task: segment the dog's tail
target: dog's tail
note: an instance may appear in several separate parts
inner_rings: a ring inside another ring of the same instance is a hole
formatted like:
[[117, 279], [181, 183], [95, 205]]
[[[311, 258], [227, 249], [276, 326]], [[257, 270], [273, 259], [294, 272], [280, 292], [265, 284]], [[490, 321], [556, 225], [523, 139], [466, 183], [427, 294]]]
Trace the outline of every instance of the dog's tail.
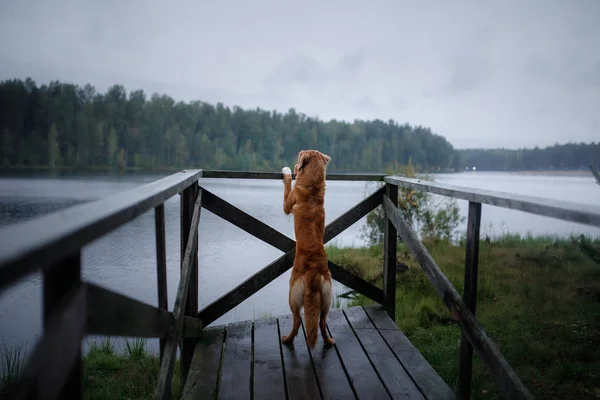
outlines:
[[320, 272], [315, 272], [309, 274], [306, 278], [306, 287], [304, 295], [305, 326], [306, 330], [307, 342], [310, 348], [314, 348], [317, 341], [322, 298], [321, 300], [321, 288], [324, 277]]

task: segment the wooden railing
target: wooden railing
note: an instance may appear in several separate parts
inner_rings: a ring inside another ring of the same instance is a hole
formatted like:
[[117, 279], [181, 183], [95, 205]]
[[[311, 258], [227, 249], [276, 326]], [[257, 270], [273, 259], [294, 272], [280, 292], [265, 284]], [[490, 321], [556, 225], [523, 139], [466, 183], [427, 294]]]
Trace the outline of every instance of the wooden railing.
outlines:
[[[6, 389], [5, 398], [82, 398], [82, 340], [87, 334], [161, 338], [161, 359], [160, 375], [155, 397], [159, 399], [170, 398], [170, 386], [177, 343], [183, 338], [182, 365], [189, 364], [196, 339], [200, 336], [202, 325], [197, 318], [197, 240], [201, 200], [197, 183], [201, 175], [201, 169], [181, 172], [124, 193], [43, 216], [33, 220], [9, 226], [0, 231], [0, 290], [30, 273], [41, 270], [43, 274], [43, 307], [44, 331], [19, 378]], [[158, 308], [81, 280], [81, 250], [83, 246], [154, 208], [155, 209], [158, 288]], [[164, 202], [177, 193], [181, 193], [181, 262], [182, 272], [173, 312], [167, 310], [166, 264]], [[181, 372], [185, 376], [187, 371], [184, 365]]]
[[[181, 342], [181, 382], [186, 380], [197, 339], [201, 337], [203, 327], [210, 324], [291, 267], [295, 251], [295, 242], [198, 185], [202, 169], [177, 173], [160, 180], [108, 198], [77, 206], [0, 229], [0, 290], [36, 271], [43, 271], [43, 306], [44, 330], [21, 374], [3, 393], [3, 398], [51, 398], [82, 398], [82, 340], [87, 335], [104, 335], [134, 337], [159, 338], [161, 365], [155, 395], [156, 399], [171, 398], [171, 386], [177, 348]], [[88, 282], [81, 281], [81, 248], [152, 209], [155, 213], [155, 229], [157, 264], [158, 308]], [[202, 207], [281, 250], [284, 255], [202, 310], [198, 311], [198, 229]], [[168, 312], [165, 237], [164, 202], [176, 194], [180, 195], [181, 276], [172, 312]], [[383, 190], [379, 190], [329, 225], [325, 233], [326, 243], [382, 203]], [[332, 274], [337, 280], [380, 303], [385, 301], [383, 291], [331, 262]], [[284, 174], [218, 171], [204, 171], [204, 177], [218, 177], [268, 179], [282, 179]], [[329, 180], [383, 180], [383, 175], [328, 175]]]
[[[156, 399], [170, 398], [177, 345], [181, 342], [181, 380], [185, 382], [197, 339], [201, 337], [203, 327], [213, 322], [292, 267], [296, 242], [198, 185], [199, 178], [283, 179], [282, 173], [273, 173], [193, 170], [184, 171], [118, 195], [47, 215], [0, 230], [0, 290], [35, 271], [42, 270], [44, 275], [43, 296], [44, 332], [19, 379], [8, 388], [6, 398], [82, 398], [82, 362], [81, 341], [87, 335], [105, 335], [160, 338], [161, 365], [155, 395]], [[329, 180], [386, 181], [384, 185], [354, 207], [327, 225], [324, 236], [325, 244], [380, 205], [384, 208], [387, 219], [385, 228], [383, 290], [329, 261], [329, 267], [334, 279], [384, 306], [391, 317], [395, 316], [397, 233], [409, 247], [462, 329], [459, 372], [459, 395], [468, 399], [470, 391], [473, 347], [496, 377], [507, 398], [531, 398], [529, 393], [475, 318], [475, 313], [481, 204], [490, 204], [596, 226], [600, 226], [600, 208], [581, 205], [451, 186], [393, 176], [370, 174], [327, 174]], [[158, 303], [156, 307], [81, 280], [81, 247], [152, 209], [155, 209]], [[198, 311], [198, 228], [202, 207], [283, 252], [282, 256], [257, 272], [232, 290]], [[458, 293], [411, 230], [397, 208], [398, 186], [469, 200], [464, 300]], [[168, 312], [167, 295], [164, 201], [180, 193], [181, 237], [181, 276], [172, 312]]]
[[461, 327], [461, 333], [458, 385], [458, 394], [461, 399], [470, 399], [471, 388], [473, 347], [477, 352], [497, 381], [505, 397], [511, 399], [531, 399], [531, 395], [507, 362], [495, 344], [489, 338], [475, 317], [478, 268], [480, 228], [482, 204], [486, 204], [593, 226], [600, 227], [600, 207], [546, 199], [542, 198], [454, 186], [395, 176], [385, 176], [386, 186], [393, 185], [469, 201], [467, 227], [464, 290], [462, 298], [401, 215], [398, 209], [388, 197], [384, 198], [383, 207], [388, 220], [397, 230], [402, 240], [409, 248], [422, 267], [427, 277]]

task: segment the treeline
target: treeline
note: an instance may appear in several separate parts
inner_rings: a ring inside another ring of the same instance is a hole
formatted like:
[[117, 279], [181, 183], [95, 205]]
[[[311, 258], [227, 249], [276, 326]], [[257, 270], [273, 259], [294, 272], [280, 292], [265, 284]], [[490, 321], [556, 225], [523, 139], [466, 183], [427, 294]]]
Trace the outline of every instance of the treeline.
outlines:
[[589, 144], [583, 143], [569, 143], [561, 145], [557, 144], [545, 148], [521, 149], [516, 150], [506, 149], [465, 149], [459, 150], [462, 166], [471, 169], [475, 166], [477, 170], [500, 171], [537, 170], [564, 170], [587, 169], [592, 165], [597, 168], [600, 164], [600, 142], [596, 143], [593, 142]]
[[381, 171], [411, 162], [418, 167], [431, 170], [449, 170], [461, 167], [458, 153], [446, 139], [427, 128], [380, 120], [349, 123], [332, 120], [328, 122], [306, 116], [291, 109], [286, 113], [256, 109], [230, 108], [220, 103], [215, 105], [197, 101], [187, 103], [178, 102], [166, 95], [153, 94], [148, 98], [142, 90], [128, 91], [121, 85], [113, 85], [104, 93], [98, 93], [92, 85], [81, 86], [55, 81], [39, 86], [29, 79], [0, 81], [0, 166], [27, 166], [161, 169], [186, 167], [243, 170], [277, 170], [293, 162], [301, 149], [316, 148], [332, 156], [331, 171], [357, 171], [366, 172]]

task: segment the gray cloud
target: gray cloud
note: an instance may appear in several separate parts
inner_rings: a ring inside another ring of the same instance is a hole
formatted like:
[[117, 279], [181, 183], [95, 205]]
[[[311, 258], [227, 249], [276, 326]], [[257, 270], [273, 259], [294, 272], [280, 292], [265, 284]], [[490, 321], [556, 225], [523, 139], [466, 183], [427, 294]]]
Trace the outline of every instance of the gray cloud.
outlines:
[[198, 100], [284, 111], [291, 107], [308, 115], [348, 120], [376, 118], [429, 126], [456, 146], [544, 146], [555, 142], [599, 140], [600, 78], [600, 23], [600, 2], [593, 0], [544, 0], [462, 3], [441, 2], [433, 4], [384, 0], [368, 3], [355, 0], [307, 1], [295, 4], [271, 0], [207, 2], [184, 0], [174, 3], [151, 0], [110, 1], [66, 0], [24, 0], [0, 2], [0, 79], [31, 76], [40, 84], [56, 79], [78, 83], [90, 82], [103, 92], [112, 83], [121, 83], [129, 90], [143, 88], [149, 96], [154, 91], [169, 94], [177, 100]]

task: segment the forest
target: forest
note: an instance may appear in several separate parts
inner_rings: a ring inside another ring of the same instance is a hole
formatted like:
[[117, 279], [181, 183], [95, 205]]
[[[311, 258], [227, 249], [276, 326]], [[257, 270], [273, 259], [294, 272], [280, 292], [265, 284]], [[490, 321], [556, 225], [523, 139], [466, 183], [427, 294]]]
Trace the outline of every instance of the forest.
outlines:
[[55, 81], [38, 86], [31, 78], [0, 81], [0, 167], [127, 169], [153, 170], [191, 168], [267, 171], [278, 171], [283, 166], [292, 164], [301, 149], [316, 148], [332, 156], [330, 170], [336, 172], [385, 172], [410, 163], [418, 170], [432, 172], [470, 169], [507, 171], [518, 170], [579, 169], [600, 163], [600, 143], [556, 145], [552, 147], [516, 150], [496, 149], [456, 149], [442, 135], [432, 132], [430, 128], [387, 120], [324, 121], [301, 113], [292, 108], [285, 113], [260, 109], [245, 109], [220, 103], [215, 105], [200, 101], [178, 102], [168, 95], [155, 93], [149, 96], [142, 90], [127, 91], [123, 85], [114, 84], [104, 93], [98, 92], [91, 84], [79, 85]]
[[281, 167], [293, 163], [300, 149], [316, 148], [333, 157], [328, 169], [340, 172], [381, 172], [410, 162], [417, 167], [429, 170], [453, 170], [460, 167], [458, 153], [446, 139], [425, 127], [400, 124], [394, 121], [321, 121], [290, 109], [285, 113], [256, 109], [231, 108], [220, 103], [213, 105], [201, 101], [179, 102], [164, 94], [153, 94], [149, 97], [141, 90], [128, 91], [121, 85], [113, 85], [104, 93], [99, 93], [90, 83], [83, 86], [55, 81], [39, 86], [29, 78], [25, 80], [7, 80], [0, 83], [0, 166], [100, 168], [137, 168], [142, 169], [189, 168], [280, 171]]
[[596, 168], [600, 165], [600, 142], [592, 143], [575, 143], [557, 144], [543, 148], [523, 149], [464, 149], [458, 150], [462, 166], [471, 169], [475, 166], [477, 170], [492, 171], [547, 170], [567, 170], [584, 169], [589, 170], [590, 164]]

